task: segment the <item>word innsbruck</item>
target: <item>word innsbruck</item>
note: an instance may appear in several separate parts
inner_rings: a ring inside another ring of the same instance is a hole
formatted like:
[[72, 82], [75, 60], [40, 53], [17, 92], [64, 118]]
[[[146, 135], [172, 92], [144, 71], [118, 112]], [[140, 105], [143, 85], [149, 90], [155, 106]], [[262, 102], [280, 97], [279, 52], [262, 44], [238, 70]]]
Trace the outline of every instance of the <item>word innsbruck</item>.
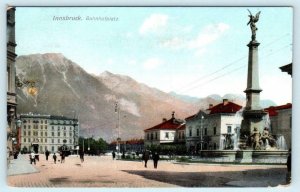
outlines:
[[118, 17], [102, 16], [86, 16], [84, 17], [80, 16], [53, 16], [53, 21], [80, 21], [84, 20], [91, 21], [105, 21], [103, 22], [112, 21], [119, 21], [119, 18]]

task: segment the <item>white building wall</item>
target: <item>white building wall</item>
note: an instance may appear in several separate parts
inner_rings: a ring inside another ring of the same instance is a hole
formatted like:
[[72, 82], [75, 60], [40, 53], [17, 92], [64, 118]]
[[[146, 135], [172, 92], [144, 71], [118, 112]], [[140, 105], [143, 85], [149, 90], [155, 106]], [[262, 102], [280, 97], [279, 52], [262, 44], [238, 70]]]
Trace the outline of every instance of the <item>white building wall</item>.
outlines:
[[[160, 130], [160, 135], [159, 140], [160, 138], [160, 143], [171, 143], [175, 141], [175, 138], [176, 130]], [[167, 136], [168, 134], [168, 138]]]
[[[208, 149], [219, 149], [220, 145], [221, 139], [222, 134], [227, 134], [228, 132], [227, 133], [228, 126], [231, 126], [231, 132], [233, 135], [235, 127], [240, 126], [240, 122], [239, 125], [236, 124], [235, 114], [212, 114], [214, 115], [209, 115], [205, 117], [202, 121], [202, 126], [201, 125], [201, 120], [200, 118], [196, 118], [192, 119], [186, 121], [186, 128], [185, 132], [186, 138], [186, 146], [188, 150], [191, 146], [196, 147], [198, 142], [200, 142], [201, 132], [201, 127], [202, 127], [203, 137], [209, 136], [210, 140], [211, 141], [207, 144]], [[189, 130], [191, 129], [192, 131], [192, 136], [190, 136]], [[199, 134], [197, 137], [197, 129], [199, 129]], [[205, 133], [205, 129], [206, 131], [206, 136]]]

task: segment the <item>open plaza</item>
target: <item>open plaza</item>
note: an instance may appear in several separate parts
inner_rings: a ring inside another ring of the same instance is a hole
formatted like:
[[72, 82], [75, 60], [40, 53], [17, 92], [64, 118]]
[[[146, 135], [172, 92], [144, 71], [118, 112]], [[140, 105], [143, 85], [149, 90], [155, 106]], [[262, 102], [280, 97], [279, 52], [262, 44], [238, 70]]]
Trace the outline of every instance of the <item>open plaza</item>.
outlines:
[[85, 160], [82, 164], [78, 155], [66, 157], [65, 163], [57, 162], [55, 165], [51, 156], [47, 162], [44, 155], [41, 155], [40, 160], [34, 165], [29, 163], [29, 159], [28, 155], [20, 155], [18, 159], [13, 160], [8, 170], [9, 175], [7, 180], [8, 186], [19, 187], [111, 187], [115, 188], [126, 187], [134, 188], [147, 187], [156, 187], [160, 188], [173, 187], [279, 187], [277, 186], [286, 187], [290, 186], [286, 182], [286, 178], [287, 170], [285, 165], [248, 165], [226, 164], [187, 163], [182, 163], [174, 161], [159, 161], [157, 169], [153, 169], [153, 160], [148, 161], [148, 168], [145, 168], [142, 161], [134, 161], [112, 160], [111, 155], [103, 156], [85, 156]]

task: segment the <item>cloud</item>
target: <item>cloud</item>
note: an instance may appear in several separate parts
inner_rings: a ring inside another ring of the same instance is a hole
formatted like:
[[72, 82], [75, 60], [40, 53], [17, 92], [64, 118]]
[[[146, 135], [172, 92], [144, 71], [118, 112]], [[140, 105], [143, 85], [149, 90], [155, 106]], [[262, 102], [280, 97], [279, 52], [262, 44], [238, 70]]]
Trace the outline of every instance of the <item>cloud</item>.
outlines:
[[230, 28], [227, 24], [223, 23], [219, 23], [217, 24], [207, 25], [197, 36], [196, 38], [189, 39], [182, 37], [175, 37], [162, 41], [160, 45], [163, 47], [177, 50], [180, 49], [194, 49], [196, 50], [195, 55], [198, 55], [197, 56], [201, 55], [206, 51], [205, 47], [211, 44], [217, 40]]
[[167, 15], [159, 14], [152, 14], [150, 17], [146, 18], [144, 22], [140, 28], [139, 31], [141, 35], [145, 34], [149, 32], [157, 32], [163, 28], [167, 25], [168, 19], [169, 17]]
[[147, 60], [146, 60], [143, 65], [144, 68], [148, 70], [152, 70], [156, 68], [164, 63], [161, 59], [155, 58], [151, 58]]
[[197, 38], [189, 42], [188, 47], [192, 49], [195, 49], [203, 47], [208, 45], [212, 43], [218, 39], [222, 34], [230, 28], [229, 25], [228, 25], [224, 23], [219, 23], [217, 24], [209, 25], [205, 27], [203, 31], [202, 31], [198, 34]]
[[163, 41], [162, 41], [160, 45], [163, 47], [165, 47], [173, 49], [179, 49], [184, 48], [185, 44], [185, 41], [184, 40], [177, 37], [170, 39]]

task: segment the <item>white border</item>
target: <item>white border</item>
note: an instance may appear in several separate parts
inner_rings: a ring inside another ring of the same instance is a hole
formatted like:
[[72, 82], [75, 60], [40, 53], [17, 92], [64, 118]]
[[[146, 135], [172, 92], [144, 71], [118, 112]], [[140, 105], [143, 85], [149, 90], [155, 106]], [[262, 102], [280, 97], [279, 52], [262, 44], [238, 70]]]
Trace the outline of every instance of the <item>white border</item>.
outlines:
[[[265, 191], [269, 190], [276, 191], [298, 191], [300, 188], [299, 176], [300, 148], [300, 142], [298, 138], [300, 128], [296, 126], [300, 125], [300, 111], [299, 100], [300, 96], [299, 75], [299, 55], [300, 51], [299, 47], [300, 31], [300, 0], [274, 0], [270, 1], [266, 0], [254, 0], [250, 1], [240, 0], [188, 0], [184, 1], [180, 0], [146, 0], [142, 1], [136, 0], [109, 0], [111, 1], [103, 0], [63, 0], [8, 0], [2, 0], [0, 3], [0, 32], [1, 36], [0, 41], [0, 95], [0, 160], [0, 192], [13, 191], [59, 191], [63, 190], [64, 192], [69, 191], [78, 192], [83, 190], [82, 188], [16, 188], [8, 187], [6, 181], [6, 109], [6, 39], [6, 5], [21, 6], [292, 6], [294, 9], [294, 18], [293, 65], [293, 98], [292, 102], [293, 106], [292, 119], [293, 123], [292, 146], [293, 153], [292, 160], [292, 183], [291, 187], [279, 188], [247, 188], [241, 190], [252, 191]], [[224, 192], [229, 191], [240, 191], [242, 188], [188, 188], [188, 190], [195, 191], [220, 191]], [[123, 188], [85, 188], [84, 190], [93, 191], [117, 191], [124, 190]], [[125, 190], [136, 191], [152, 191], [158, 189], [152, 188], [126, 188]], [[159, 188], [159, 191], [182, 191], [187, 189], [175, 188], [170, 189], [166, 188]]]

